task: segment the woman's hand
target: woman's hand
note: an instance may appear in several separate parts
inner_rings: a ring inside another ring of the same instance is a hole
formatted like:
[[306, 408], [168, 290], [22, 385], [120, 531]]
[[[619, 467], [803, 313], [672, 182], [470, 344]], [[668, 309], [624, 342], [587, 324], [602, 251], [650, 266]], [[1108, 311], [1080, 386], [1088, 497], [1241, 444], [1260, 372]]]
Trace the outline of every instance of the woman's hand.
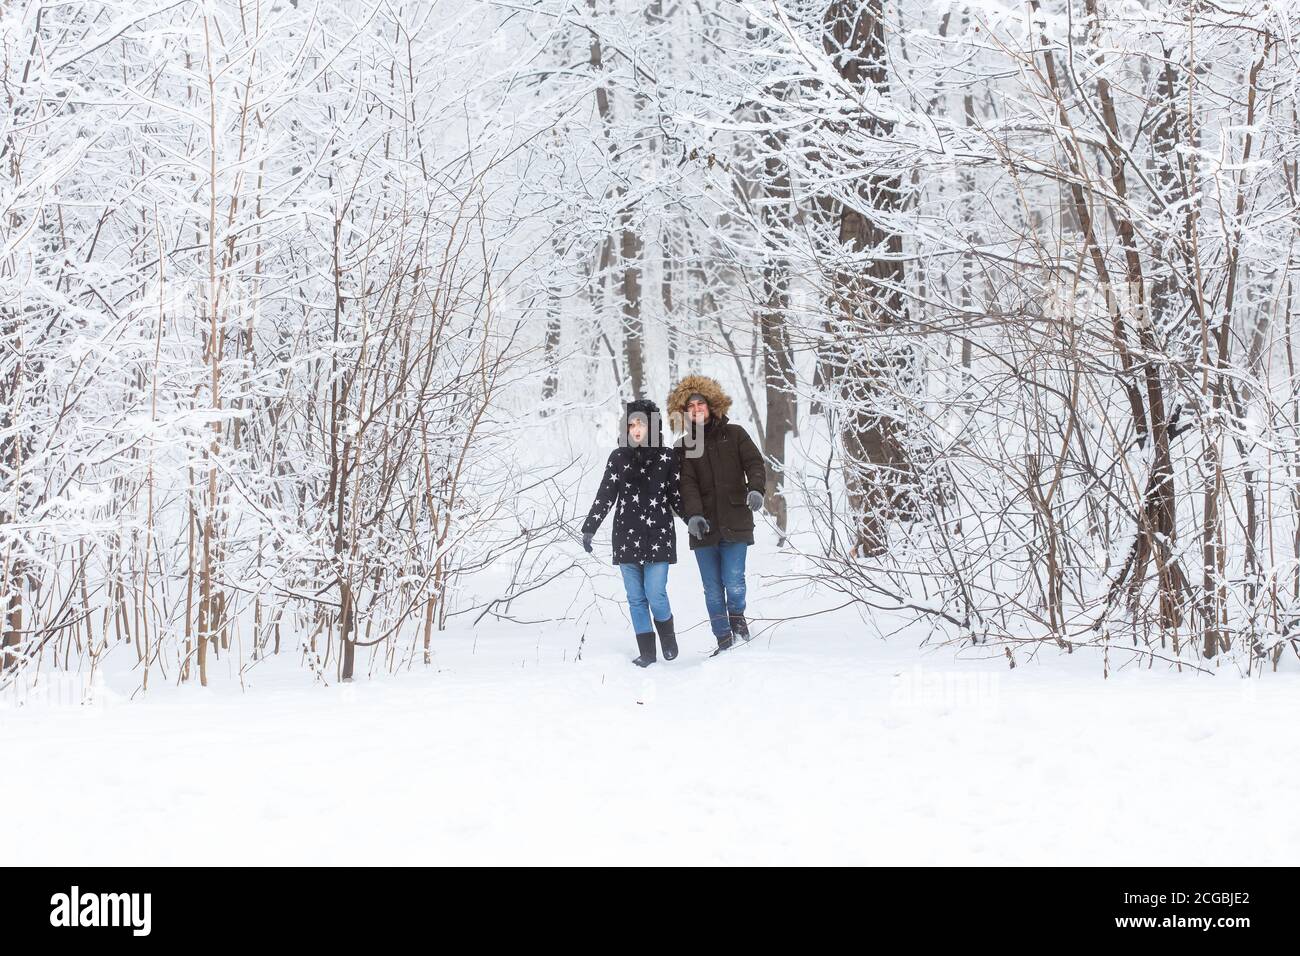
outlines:
[[701, 539], [709, 533], [709, 524], [705, 518], [701, 515], [697, 515], [692, 517], [687, 521], [689, 534], [697, 538]]
[[763, 504], [763, 494], [755, 490], [747, 493], [747, 504], [751, 511], [756, 512], [760, 510]]

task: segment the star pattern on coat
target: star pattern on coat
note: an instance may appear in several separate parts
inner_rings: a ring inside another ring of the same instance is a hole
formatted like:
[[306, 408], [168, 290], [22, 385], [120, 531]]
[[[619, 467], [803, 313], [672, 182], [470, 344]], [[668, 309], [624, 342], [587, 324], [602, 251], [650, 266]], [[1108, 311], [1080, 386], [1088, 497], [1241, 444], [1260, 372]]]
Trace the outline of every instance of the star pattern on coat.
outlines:
[[584, 533], [594, 533], [613, 508], [612, 550], [613, 564], [676, 561], [676, 531], [673, 514], [685, 520], [681, 505], [679, 459], [670, 449], [651, 447], [636, 448], [621, 446], [610, 453], [599, 488], [582, 528]]

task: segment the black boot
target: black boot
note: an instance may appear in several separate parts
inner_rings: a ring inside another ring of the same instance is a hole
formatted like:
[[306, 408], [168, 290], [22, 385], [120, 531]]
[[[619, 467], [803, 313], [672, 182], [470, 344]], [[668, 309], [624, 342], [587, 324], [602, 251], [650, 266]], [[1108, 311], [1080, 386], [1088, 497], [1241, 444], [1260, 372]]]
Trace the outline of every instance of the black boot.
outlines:
[[733, 635], [729, 632], [717, 637], [717, 649], [709, 656], [715, 656], [732, 647], [733, 643]]
[[730, 627], [733, 635], [744, 641], [749, 641], [751, 637], [747, 622], [743, 613], [738, 614], [729, 614]]
[[658, 632], [664, 660], [671, 661], [677, 657], [679, 650], [675, 635], [675, 631], [673, 618], [671, 617], [663, 621], [654, 620], [654, 626]]
[[633, 663], [641, 667], [646, 667], [656, 661], [655, 634], [652, 630], [651, 632], [635, 634], [640, 653], [638, 657], [633, 659]]

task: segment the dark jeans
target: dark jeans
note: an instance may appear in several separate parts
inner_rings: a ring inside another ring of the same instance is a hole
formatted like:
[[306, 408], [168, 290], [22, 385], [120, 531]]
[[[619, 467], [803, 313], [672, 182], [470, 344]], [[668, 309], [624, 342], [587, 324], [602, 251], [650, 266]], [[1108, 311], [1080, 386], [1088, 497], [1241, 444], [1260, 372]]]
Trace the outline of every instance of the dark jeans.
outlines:
[[698, 547], [693, 550], [699, 569], [712, 631], [715, 637], [722, 637], [730, 632], [729, 614], [740, 614], [744, 612], [746, 591], [745, 576], [746, 551], [749, 545], [743, 542], [723, 542], [714, 546]]

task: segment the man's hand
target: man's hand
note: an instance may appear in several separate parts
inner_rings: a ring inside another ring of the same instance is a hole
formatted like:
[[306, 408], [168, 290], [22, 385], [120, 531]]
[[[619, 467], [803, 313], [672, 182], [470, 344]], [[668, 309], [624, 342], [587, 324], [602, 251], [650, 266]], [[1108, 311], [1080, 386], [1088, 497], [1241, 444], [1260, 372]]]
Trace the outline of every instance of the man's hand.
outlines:
[[701, 539], [709, 533], [709, 524], [705, 518], [699, 514], [691, 517], [688, 521], [688, 531], [691, 536]]
[[763, 504], [763, 496], [761, 492], [757, 491], [749, 491], [747, 497], [747, 503], [750, 510], [756, 512], [760, 510]]
[[594, 538], [594, 532], [585, 532], [582, 536], [582, 546], [587, 553], [593, 553], [593, 547], [592, 543]]

